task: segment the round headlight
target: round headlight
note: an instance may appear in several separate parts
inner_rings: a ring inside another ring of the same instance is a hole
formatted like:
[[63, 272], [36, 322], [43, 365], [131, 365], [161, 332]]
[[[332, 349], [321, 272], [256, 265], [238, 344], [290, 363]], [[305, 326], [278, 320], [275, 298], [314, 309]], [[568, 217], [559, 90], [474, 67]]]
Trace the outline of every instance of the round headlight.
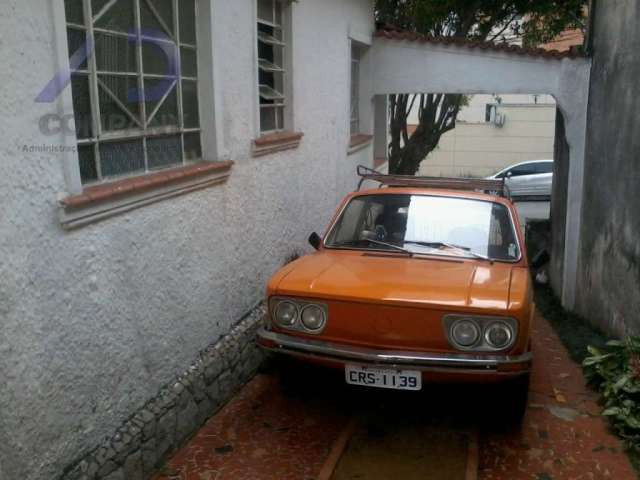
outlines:
[[451, 332], [452, 339], [459, 345], [463, 347], [470, 347], [476, 343], [480, 337], [480, 329], [474, 321], [470, 320], [459, 320], [453, 326]]
[[297, 309], [296, 305], [290, 302], [286, 301], [281, 301], [277, 306], [275, 312], [275, 319], [278, 324], [285, 327], [290, 327], [294, 325], [296, 321], [297, 317]]
[[325, 322], [325, 314], [322, 308], [318, 306], [314, 305], [309, 305], [304, 308], [301, 316], [303, 325], [308, 329], [314, 331], [320, 330], [324, 326]]
[[504, 323], [500, 323], [496, 322], [487, 327], [485, 334], [485, 338], [488, 344], [492, 347], [498, 349], [505, 348], [511, 341], [513, 335], [510, 327]]

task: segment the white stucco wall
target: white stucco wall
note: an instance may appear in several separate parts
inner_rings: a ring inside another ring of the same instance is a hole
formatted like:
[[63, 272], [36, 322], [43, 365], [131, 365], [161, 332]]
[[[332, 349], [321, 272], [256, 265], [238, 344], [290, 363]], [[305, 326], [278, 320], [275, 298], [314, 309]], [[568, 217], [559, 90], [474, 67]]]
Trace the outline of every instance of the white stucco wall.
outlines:
[[[293, 101], [295, 129], [305, 134], [299, 149], [257, 158], [251, 156], [251, 140], [256, 137], [255, 35], [254, 0], [213, 0], [214, 32], [218, 137], [221, 154], [236, 162], [228, 183], [147, 206], [70, 232], [62, 231], [57, 218], [57, 199], [70, 191], [62, 154], [22, 153], [22, 145], [74, 144], [75, 138], [41, 135], [37, 123], [44, 113], [58, 113], [69, 100], [69, 88], [57, 104], [35, 104], [34, 99], [58, 68], [52, 4], [38, 0], [5, 0], [0, 7], [0, 59], [5, 67], [0, 95], [1, 166], [0, 187], [0, 361], [3, 383], [0, 389], [0, 476], [4, 479], [53, 479], [62, 468], [113, 430], [135, 409], [193, 360], [198, 351], [228, 331], [230, 326], [262, 298], [265, 282], [292, 252], [305, 248], [309, 232], [323, 229], [341, 196], [355, 186], [355, 164], [372, 164], [372, 146], [347, 157], [349, 138], [349, 32], [370, 35], [374, 26], [372, 0], [303, 0], [293, 5]], [[363, 118], [363, 124], [372, 132], [372, 118]]]

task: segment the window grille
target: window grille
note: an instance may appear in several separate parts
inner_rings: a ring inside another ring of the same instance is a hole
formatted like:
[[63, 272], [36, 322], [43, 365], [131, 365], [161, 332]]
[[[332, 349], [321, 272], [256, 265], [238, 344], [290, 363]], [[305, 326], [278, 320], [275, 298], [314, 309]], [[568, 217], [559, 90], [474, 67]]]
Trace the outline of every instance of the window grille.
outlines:
[[260, 109], [260, 130], [261, 134], [283, 131], [285, 127], [285, 109], [287, 105], [287, 100], [285, 94], [285, 55], [287, 46], [285, 36], [283, 6], [281, 0], [257, 0], [257, 26], [259, 91]]
[[84, 184], [176, 166], [201, 159], [202, 153], [198, 95], [198, 73], [196, 27], [197, 9], [196, 0], [65, 0], [69, 57], [84, 49], [87, 58], [72, 69], [71, 82], [81, 177]]

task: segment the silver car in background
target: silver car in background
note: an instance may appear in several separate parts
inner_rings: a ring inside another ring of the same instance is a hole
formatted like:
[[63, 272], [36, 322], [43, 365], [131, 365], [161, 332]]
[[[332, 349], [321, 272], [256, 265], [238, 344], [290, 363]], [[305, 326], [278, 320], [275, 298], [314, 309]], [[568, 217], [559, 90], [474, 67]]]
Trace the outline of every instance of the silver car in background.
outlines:
[[553, 172], [553, 160], [535, 160], [520, 163], [510, 166], [493, 175], [485, 178], [492, 179], [504, 179], [512, 197], [544, 197], [549, 198], [551, 195]]

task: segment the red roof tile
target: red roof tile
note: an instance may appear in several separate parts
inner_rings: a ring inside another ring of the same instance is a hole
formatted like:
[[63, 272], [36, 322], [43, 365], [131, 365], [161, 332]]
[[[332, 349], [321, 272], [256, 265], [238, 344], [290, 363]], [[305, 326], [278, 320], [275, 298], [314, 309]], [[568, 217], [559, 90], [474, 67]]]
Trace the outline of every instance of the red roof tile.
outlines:
[[503, 43], [496, 43], [465, 38], [439, 36], [439, 37], [398, 29], [394, 27], [385, 26], [377, 30], [374, 37], [392, 40], [408, 41], [413, 42], [457, 46], [472, 49], [488, 50], [511, 54], [551, 59], [575, 58], [584, 57], [577, 47], [569, 50], [561, 52], [557, 50], [549, 50], [541, 48], [529, 48]]

